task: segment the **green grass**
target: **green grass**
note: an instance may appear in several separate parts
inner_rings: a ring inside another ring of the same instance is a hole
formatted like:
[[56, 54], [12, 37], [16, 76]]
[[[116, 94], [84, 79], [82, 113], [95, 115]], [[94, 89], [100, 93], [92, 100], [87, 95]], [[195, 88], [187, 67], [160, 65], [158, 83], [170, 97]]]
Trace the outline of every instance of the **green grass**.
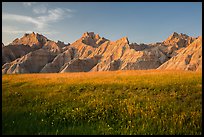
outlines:
[[202, 72], [166, 71], [151, 71], [126, 71], [104, 72], [78, 73], [54, 74], [34, 74], [2, 75], [2, 130], [3, 134], [64, 134], [68, 135], [85, 134], [118, 134], [127, 135], [125, 134], [148, 135], [174, 134], [183, 135], [188, 134], [193, 135], [202, 134]]

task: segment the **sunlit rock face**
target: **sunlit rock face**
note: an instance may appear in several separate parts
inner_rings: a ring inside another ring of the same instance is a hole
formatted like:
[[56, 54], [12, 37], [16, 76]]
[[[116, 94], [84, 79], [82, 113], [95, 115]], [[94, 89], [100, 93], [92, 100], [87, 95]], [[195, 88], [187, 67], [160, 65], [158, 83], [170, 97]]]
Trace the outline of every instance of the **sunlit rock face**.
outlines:
[[200, 36], [192, 43], [188, 46], [180, 50], [176, 56], [174, 56], [166, 62], [159, 67], [158, 69], [165, 69], [182, 70], [188, 70], [197, 71], [202, 70], [202, 37]]
[[64, 42], [59, 41], [55, 42], [38, 33], [34, 33], [29, 34], [25, 34], [22, 38], [18, 39], [18, 38], [8, 45], [2, 44], [2, 74], [27, 73], [53, 73], [76, 72], [103, 71], [128, 70], [136, 70], [159, 69], [173, 69], [197, 71], [202, 70], [202, 37], [194, 38], [181, 33], [179, 34], [175, 32], [162, 42], [146, 44], [129, 43], [128, 37], [123, 37], [115, 41], [111, 41], [96, 34], [93, 32], [85, 32], [79, 39], [72, 43], [64, 44]]

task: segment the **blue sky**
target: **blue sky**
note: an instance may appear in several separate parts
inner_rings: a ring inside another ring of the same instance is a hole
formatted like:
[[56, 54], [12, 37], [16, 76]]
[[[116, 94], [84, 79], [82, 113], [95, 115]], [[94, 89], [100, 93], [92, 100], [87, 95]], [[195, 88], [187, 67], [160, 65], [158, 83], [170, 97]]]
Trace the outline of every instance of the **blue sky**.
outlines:
[[174, 32], [183, 33], [195, 37], [202, 35], [202, 2], [135, 2], [63, 2], [26, 2], [28, 3], [20, 2], [2, 2], [2, 41], [5, 45], [10, 43], [16, 38], [23, 37], [24, 33], [35, 32], [41, 33], [50, 39], [55, 41], [60, 40], [66, 43], [71, 43], [80, 38], [84, 32], [93, 32], [97, 33], [101, 36], [113, 41], [121, 38], [127, 36], [130, 42], [143, 43], [152, 43], [162, 41]]

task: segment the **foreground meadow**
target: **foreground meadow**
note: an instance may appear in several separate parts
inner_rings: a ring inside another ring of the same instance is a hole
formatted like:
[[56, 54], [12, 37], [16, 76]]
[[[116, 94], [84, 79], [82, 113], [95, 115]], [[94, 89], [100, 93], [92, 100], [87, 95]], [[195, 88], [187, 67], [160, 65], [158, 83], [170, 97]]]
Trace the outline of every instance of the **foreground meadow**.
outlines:
[[2, 134], [9, 134], [89, 134], [153, 134], [157, 135], [162, 134], [201, 134], [202, 130], [202, 72], [164, 71], [149, 70], [147, 71], [125, 71], [103, 72], [76, 73], [50, 74], [28, 74], [2, 75]]

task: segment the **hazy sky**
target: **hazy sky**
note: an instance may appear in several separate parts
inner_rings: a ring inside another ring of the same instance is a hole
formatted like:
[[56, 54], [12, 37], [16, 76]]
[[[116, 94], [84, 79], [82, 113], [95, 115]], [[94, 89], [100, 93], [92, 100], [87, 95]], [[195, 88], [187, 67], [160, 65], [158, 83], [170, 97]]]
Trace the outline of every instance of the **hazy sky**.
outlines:
[[149, 43], [162, 41], [174, 32], [183, 33], [187, 34], [187, 35], [196, 37], [202, 34], [202, 2], [143, 2], [104, 2], [32, 2], [34, 3], [28, 2], [27, 3], [21, 2], [2, 2], [2, 41], [5, 45], [11, 42], [16, 38], [20, 38], [27, 32], [37, 32], [46, 36], [47, 38], [55, 41], [60, 40], [66, 43], [71, 43], [78, 39], [85, 32], [93, 32], [97, 33], [101, 36], [114, 41], [122, 37], [127, 36], [130, 42], [143, 43]]

